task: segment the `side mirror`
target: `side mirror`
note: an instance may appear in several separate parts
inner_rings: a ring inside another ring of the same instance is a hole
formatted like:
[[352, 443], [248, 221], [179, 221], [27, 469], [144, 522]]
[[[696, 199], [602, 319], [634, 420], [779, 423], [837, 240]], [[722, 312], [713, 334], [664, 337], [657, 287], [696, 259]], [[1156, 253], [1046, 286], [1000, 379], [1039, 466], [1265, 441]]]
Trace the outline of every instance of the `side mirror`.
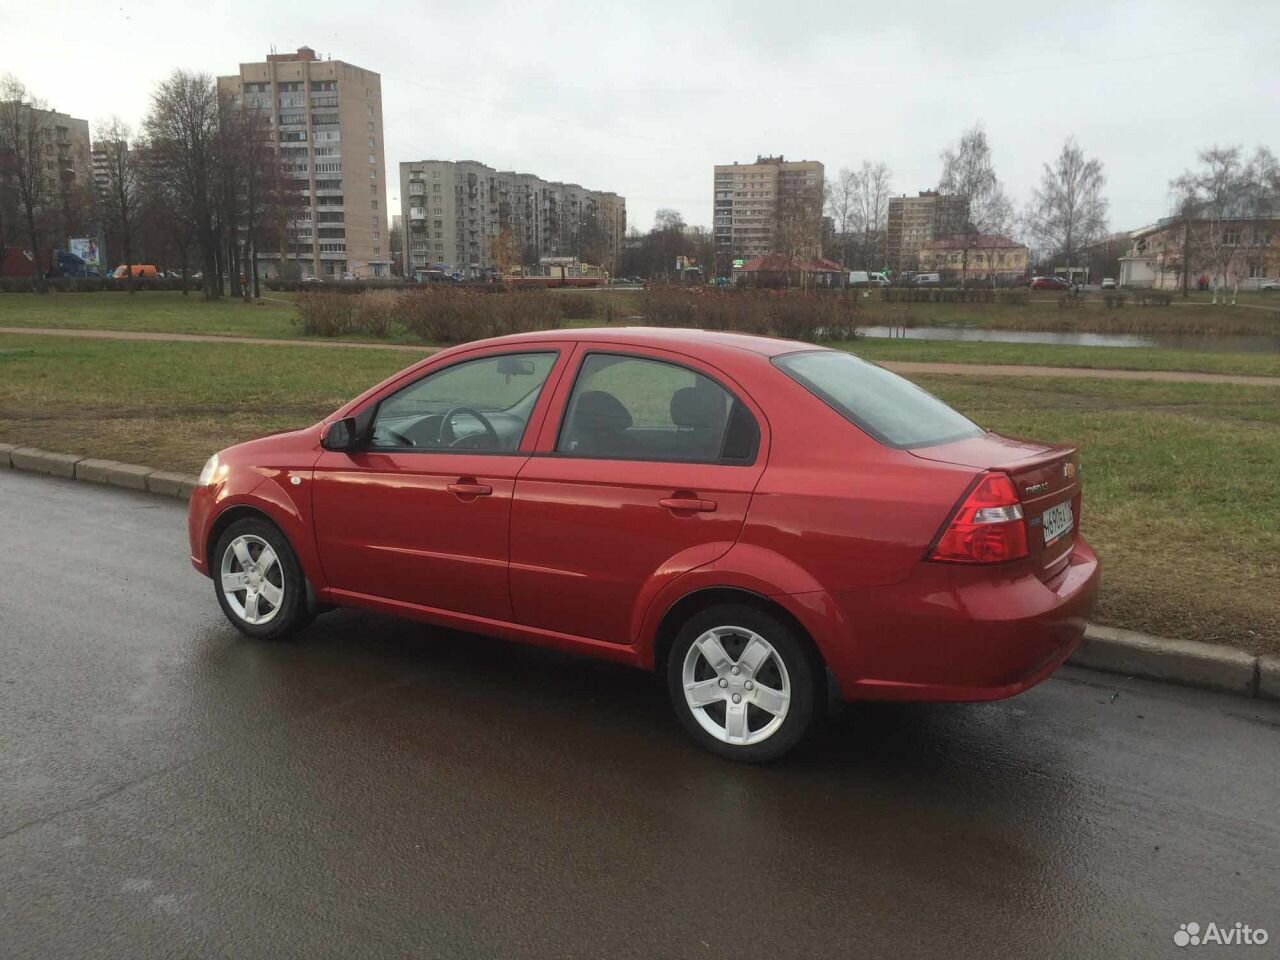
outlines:
[[355, 418], [348, 417], [330, 423], [321, 441], [322, 447], [327, 450], [352, 453], [358, 449], [358, 433]]

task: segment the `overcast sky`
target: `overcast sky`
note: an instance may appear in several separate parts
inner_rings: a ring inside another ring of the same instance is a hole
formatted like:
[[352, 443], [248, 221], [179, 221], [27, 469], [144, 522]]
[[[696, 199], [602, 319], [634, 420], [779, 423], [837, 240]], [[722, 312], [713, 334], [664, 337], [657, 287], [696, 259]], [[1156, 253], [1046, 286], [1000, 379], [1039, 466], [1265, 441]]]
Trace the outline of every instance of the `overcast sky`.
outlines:
[[0, 65], [59, 110], [94, 121], [115, 113], [137, 125], [157, 82], [176, 66], [219, 74], [302, 45], [382, 74], [389, 198], [396, 198], [398, 161], [466, 158], [625, 195], [630, 225], [648, 229], [659, 207], [676, 207], [691, 224], [710, 224], [713, 165], [769, 153], [823, 161], [829, 174], [868, 158], [888, 163], [897, 194], [930, 188], [939, 177], [939, 153], [976, 121], [987, 129], [999, 175], [1019, 209], [1068, 134], [1105, 163], [1113, 229], [1136, 228], [1168, 212], [1168, 183], [1207, 144], [1266, 143], [1280, 152], [1280, 5], [1270, 2], [998, 3], [702, 2], [400, 2], [211, 2], [52, 3], [0, 0]]

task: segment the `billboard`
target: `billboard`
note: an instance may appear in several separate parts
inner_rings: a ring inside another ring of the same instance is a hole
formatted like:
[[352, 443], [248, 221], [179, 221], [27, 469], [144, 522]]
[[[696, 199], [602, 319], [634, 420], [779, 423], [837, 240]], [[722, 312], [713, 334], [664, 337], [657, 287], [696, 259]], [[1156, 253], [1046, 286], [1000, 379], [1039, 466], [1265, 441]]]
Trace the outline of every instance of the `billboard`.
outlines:
[[100, 249], [96, 238], [70, 238], [68, 242], [68, 252], [84, 261], [87, 268], [94, 270], [100, 270], [102, 265]]

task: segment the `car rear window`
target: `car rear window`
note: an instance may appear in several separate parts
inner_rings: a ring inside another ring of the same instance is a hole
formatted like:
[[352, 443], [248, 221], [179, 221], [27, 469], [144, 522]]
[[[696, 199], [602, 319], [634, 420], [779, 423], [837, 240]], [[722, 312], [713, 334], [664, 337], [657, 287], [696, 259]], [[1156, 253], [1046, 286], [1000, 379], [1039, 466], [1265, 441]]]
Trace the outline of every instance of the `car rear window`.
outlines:
[[882, 443], [897, 448], [925, 446], [983, 434], [981, 428], [930, 394], [907, 380], [880, 367], [839, 351], [823, 350], [786, 354], [774, 358], [774, 364], [816, 396]]

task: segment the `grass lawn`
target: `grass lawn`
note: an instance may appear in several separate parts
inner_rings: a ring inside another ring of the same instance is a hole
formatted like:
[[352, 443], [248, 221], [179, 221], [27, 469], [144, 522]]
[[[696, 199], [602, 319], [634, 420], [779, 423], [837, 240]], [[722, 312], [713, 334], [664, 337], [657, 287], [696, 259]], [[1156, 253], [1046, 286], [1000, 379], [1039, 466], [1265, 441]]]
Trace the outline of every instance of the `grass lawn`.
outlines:
[[0, 326], [167, 332], [296, 339], [300, 334], [291, 319], [296, 315], [291, 293], [267, 293], [269, 299], [247, 303], [230, 297], [206, 303], [198, 293], [183, 294], [175, 291], [141, 291], [131, 296], [123, 292], [25, 294], [0, 294]]
[[[1253, 650], [1280, 652], [1280, 492], [1275, 473], [1280, 460], [1280, 388], [1123, 381], [933, 376], [916, 379], [985, 426], [1012, 434], [1080, 443], [1086, 475], [1083, 527], [1105, 561], [1104, 592], [1098, 618], [1106, 623], [1172, 636], [1228, 642]], [[76, 340], [28, 335], [1, 335], [0, 340], [0, 440], [195, 472], [211, 452], [240, 440], [313, 422], [351, 396], [413, 361], [412, 353], [220, 344]]]
[[1020, 344], [970, 341], [932, 341], [865, 337], [851, 342], [833, 344], [868, 360], [1031, 365], [1153, 371], [1183, 371], [1270, 376], [1280, 377], [1280, 353], [1233, 353], [1203, 352], [1177, 349]]

